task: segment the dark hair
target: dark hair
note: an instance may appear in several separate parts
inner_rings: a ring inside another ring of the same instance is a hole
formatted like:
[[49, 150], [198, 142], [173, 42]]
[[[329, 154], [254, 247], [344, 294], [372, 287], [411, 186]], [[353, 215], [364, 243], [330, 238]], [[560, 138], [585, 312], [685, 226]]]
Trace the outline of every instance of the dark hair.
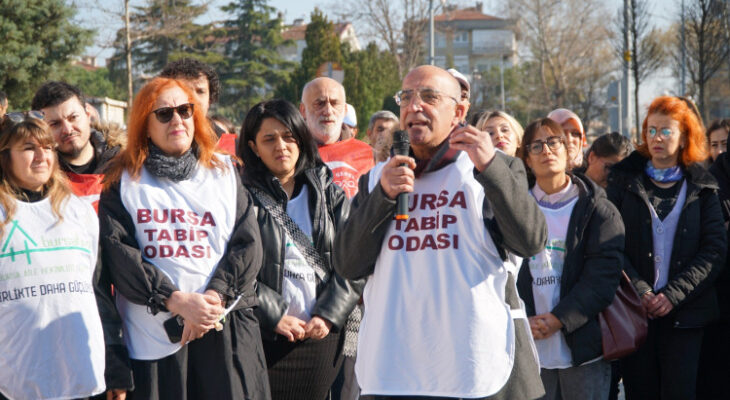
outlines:
[[633, 147], [629, 139], [617, 132], [611, 132], [598, 137], [591, 145], [587, 153], [589, 154], [592, 152], [598, 157], [610, 157], [618, 155], [622, 159], [628, 156], [633, 151]]
[[712, 121], [709, 127], [706, 131], [706, 135], [709, 142], [710, 135], [713, 131], [722, 129], [726, 131], [728, 133], [730, 133], [730, 119], [718, 119]]
[[0, 90], [0, 104], [7, 104], [7, 99], [8, 101], [7, 95], [5, 92]]
[[469, 120], [469, 124], [473, 126], [477, 126], [478, 121], [480, 120], [482, 116], [486, 114], [489, 111], [484, 110], [482, 111], [473, 113], [470, 118]]
[[220, 84], [218, 75], [215, 70], [209, 65], [195, 59], [189, 58], [181, 58], [183, 59], [168, 63], [163, 69], [160, 74], [161, 77], [192, 80], [197, 79], [202, 75], [206, 77], [209, 87], [209, 101], [211, 105], [218, 101], [220, 90]]
[[232, 121], [222, 115], [218, 114], [213, 115], [209, 117], [213, 122], [215, 122], [219, 123], [223, 125], [227, 131], [226, 133], [231, 133], [236, 134], [236, 128]]
[[249, 141], [255, 141], [263, 120], [267, 118], [275, 118], [290, 130], [299, 148], [300, 153], [295, 168], [295, 177], [305, 170], [313, 167], [321, 162], [315, 141], [308, 129], [305, 121], [298, 109], [289, 101], [281, 99], [275, 99], [267, 101], [261, 102], [253, 106], [248, 112], [241, 128], [241, 136], [238, 146], [237, 152], [243, 159], [245, 166], [244, 173], [253, 176], [258, 173], [268, 172], [268, 168], [263, 162], [251, 149], [248, 144]]
[[41, 86], [36, 92], [32, 100], [32, 110], [40, 110], [44, 108], [56, 106], [75, 96], [83, 107], [86, 103], [85, 98], [82, 92], [78, 87], [62, 81], [48, 81]]
[[521, 146], [518, 148], [517, 155], [520, 158], [525, 162], [530, 153], [526, 149], [532, 142], [537, 133], [541, 128], [547, 130], [554, 136], [562, 137], [564, 145], [567, 141], [564, 130], [561, 125], [549, 118], [540, 118], [530, 123], [525, 129]]

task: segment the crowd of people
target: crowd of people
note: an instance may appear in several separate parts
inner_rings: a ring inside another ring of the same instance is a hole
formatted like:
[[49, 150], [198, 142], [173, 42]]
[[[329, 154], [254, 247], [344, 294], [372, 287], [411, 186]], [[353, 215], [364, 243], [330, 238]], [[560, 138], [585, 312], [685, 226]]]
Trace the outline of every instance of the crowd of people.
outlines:
[[[0, 91], [0, 267], [0, 399], [249, 399], [260, 400], [617, 399], [621, 380], [627, 399], [726, 399], [724, 380], [730, 377], [730, 273], [725, 271], [730, 203], [730, 159], [726, 156], [729, 120], [713, 121], [707, 129], [690, 98], [662, 96], [651, 101], [636, 144], [615, 131], [597, 136], [588, 147], [587, 129], [575, 113], [561, 107], [525, 125], [504, 111], [470, 110], [470, 81], [456, 70], [423, 65], [408, 72], [394, 97], [401, 115], [382, 109], [371, 116], [362, 142], [358, 137], [357, 117], [341, 83], [326, 77], [315, 78], [303, 88], [300, 99], [270, 99], [252, 106], [239, 129], [224, 117], [209, 113], [222, 89], [214, 68], [190, 58], [170, 63], [136, 93], [124, 130], [102, 121], [79, 88], [61, 81], [44, 82], [36, 91], [30, 110], [8, 112], [8, 98]], [[600, 314], [612, 304], [623, 275], [628, 276], [648, 321], [646, 340], [621, 360], [606, 359]]]

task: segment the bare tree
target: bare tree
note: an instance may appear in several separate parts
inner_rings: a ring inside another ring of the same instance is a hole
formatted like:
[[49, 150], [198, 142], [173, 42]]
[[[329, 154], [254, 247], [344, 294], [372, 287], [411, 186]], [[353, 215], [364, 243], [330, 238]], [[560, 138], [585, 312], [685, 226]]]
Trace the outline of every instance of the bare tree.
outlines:
[[634, 119], [636, 132], [640, 132], [639, 105], [639, 93], [641, 84], [652, 74], [656, 72], [663, 64], [667, 56], [665, 35], [663, 31], [651, 25], [651, 8], [648, 0], [628, 0], [628, 15], [625, 19], [623, 7], [619, 10], [616, 25], [617, 38], [624, 29], [628, 29], [629, 39], [629, 56], [624, 55], [623, 40], [615, 40], [614, 44], [620, 60], [631, 70], [634, 85], [633, 98], [635, 118]]
[[90, 21], [91, 25], [100, 24], [110, 25], [122, 22], [114, 37], [107, 40], [102, 40], [97, 43], [102, 47], [113, 48], [117, 50], [111, 61], [110, 69], [115, 69], [116, 63], [120, 64], [120, 69], [124, 69], [128, 95], [128, 103], [130, 108], [133, 96], [133, 78], [136, 68], [133, 53], [140, 48], [141, 44], [161, 38], [181, 37], [190, 34], [195, 27], [191, 25], [190, 21], [204, 13], [212, 0], [205, 0], [195, 1], [196, 5], [191, 7], [192, 1], [166, 0], [147, 0], [140, 6], [131, 5], [129, 0], [123, 0], [119, 2], [98, 2], [84, 6], [95, 15], [100, 16], [99, 21]]
[[[401, 77], [420, 62], [423, 58], [425, 33], [427, 31], [429, 20], [429, 0], [347, 0], [344, 8], [340, 2], [333, 9], [347, 9], [347, 17], [351, 18], [364, 29], [364, 36], [372, 38], [386, 46], [390, 52], [397, 56]], [[435, 14], [443, 9], [442, 1], [434, 0]], [[346, 15], [333, 12], [341, 18]]]
[[505, 8], [511, 17], [517, 19], [525, 47], [523, 48], [524, 58], [536, 64], [540, 83], [536, 94], [543, 103], [555, 107], [576, 108], [588, 122], [596, 115], [600, 101], [596, 96], [602, 96], [606, 87], [599, 87], [604, 80], [596, 77], [608, 77], [616, 68], [616, 63], [605, 56], [611, 52], [610, 33], [605, 23], [608, 19], [608, 12], [600, 0], [510, 0], [505, 2]]
[[716, 0], [694, 0], [686, 7], [685, 20], [685, 40], [678, 40], [678, 53], [684, 50], [687, 57], [687, 67], [692, 81], [698, 93], [698, 105], [701, 115], [706, 119], [708, 115], [706, 108], [706, 86], [709, 81], [722, 65], [730, 54], [730, 48], [726, 44], [727, 32], [727, 20], [728, 6], [724, 1]]

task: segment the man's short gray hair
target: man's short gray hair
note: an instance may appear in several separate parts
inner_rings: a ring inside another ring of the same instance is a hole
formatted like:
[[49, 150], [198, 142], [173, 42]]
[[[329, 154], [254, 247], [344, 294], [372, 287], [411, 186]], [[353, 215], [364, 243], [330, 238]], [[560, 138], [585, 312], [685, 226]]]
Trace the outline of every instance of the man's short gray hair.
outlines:
[[393, 120], [398, 126], [399, 122], [399, 118], [392, 112], [387, 110], [383, 110], [373, 113], [370, 119], [367, 130], [372, 130], [373, 127], [376, 121], [380, 119]]

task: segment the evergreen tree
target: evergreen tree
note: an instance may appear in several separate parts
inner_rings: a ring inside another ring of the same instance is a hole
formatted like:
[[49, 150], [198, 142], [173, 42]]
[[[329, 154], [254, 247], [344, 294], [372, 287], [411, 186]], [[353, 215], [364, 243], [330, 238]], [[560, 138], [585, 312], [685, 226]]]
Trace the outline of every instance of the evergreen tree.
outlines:
[[377, 111], [388, 108], [393, 96], [399, 89], [400, 83], [397, 59], [389, 51], [380, 51], [375, 43], [371, 41], [364, 51], [350, 52], [347, 45], [343, 53], [345, 60], [345, 75], [344, 84], [346, 91], [347, 102], [355, 108], [358, 118], [359, 134], [360, 138], [365, 135], [370, 116]]
[[[204, 47], [207, 38], [211, 37], [213, 28], [207, 25], [197, 25], [193, 20], [207, 12], [207, 3], [195, 4], [193, 0], [146, 0], [145, 5], [132, 7], [134, 11], [130, 11], [130, 36], [132, 44], [132, 68], [134, 77], [144, 74], [155, 75], [168, 63], [185, 56], [192, 56], [203, 57], [207, 55]], [[127, 71], [125, 48], [126, 28], [122, 28], [117, 31], [115, 45], [116, 51], [108, 63], [109, 76], [115, 86], [126, 87]]]
[[109, 70], [106, 68], [100, 68], [93, 71], [88, 71], [80, 66], [68, 65], [64, 70], [62, 76], [65, 81], [80, 88], [86, 96], [95, 97], [108, 97], [116, 100], [125, 99], [127, 96], [125, 88], [115, 85], [109, 78]]
[[134, 30], [138, 32], [138, 37], [133, 53], [133, 58], [138, 67], [149, 73], [158, 73], [170, 60], [173, 55], [186, 52], [192, 49], [198, 32], [205, 29], [205, 27], [195, 24], [193, 20], [207, 12], [207, 4], [197, 5], [190, 0], [149, 0], [146, 6], [135, 7], [135, 12], [129, 18]]
[[22, 109], [27, 107], [37, 87], [50, 78], [57, 78], [57, 70], [81, 52], [90, 43], [91, 31], [82, 28], [71, 22], [76, 10], [63, 0], [3, 0], [0, 11], [0, 89], [7, 93], [13, 108]]
[[284, 98], [296, 103], [300, 100], [303, 87], [306, 83], [315, 78], [317, 70], [321, 65], [327, 62], [331, 62], [342, 66], [343, 59], [340, 41], [334, 30], [334, 24], [317, 8], [311, 13], [311, 21], [307, 26], [305, 36], [306, 46], [302, 53], [302, 59], [300, 64], [291, 75], [291, 79], [280, 86], [277, 91], [277, 96]]
[[224, 22], [227, 40], [225, 47], [225, 60], [219, 69], [223, 88], [221, 99], [222, 111], [240, 121], [250, 107], [259, 102], [270, 97], [276, 85], [280, 82], [287, 80], [293, 64], [283, 59], [277, 50], [283, 46], [290, 45], [291, 41], [285, 41], [282, 36], [282, 20], [280, 16], [272, 17], [277, 9], [268, 5], [266, 0], [236, 0], [223, 7], [223, 11], [234, 14], [235, 18]]

